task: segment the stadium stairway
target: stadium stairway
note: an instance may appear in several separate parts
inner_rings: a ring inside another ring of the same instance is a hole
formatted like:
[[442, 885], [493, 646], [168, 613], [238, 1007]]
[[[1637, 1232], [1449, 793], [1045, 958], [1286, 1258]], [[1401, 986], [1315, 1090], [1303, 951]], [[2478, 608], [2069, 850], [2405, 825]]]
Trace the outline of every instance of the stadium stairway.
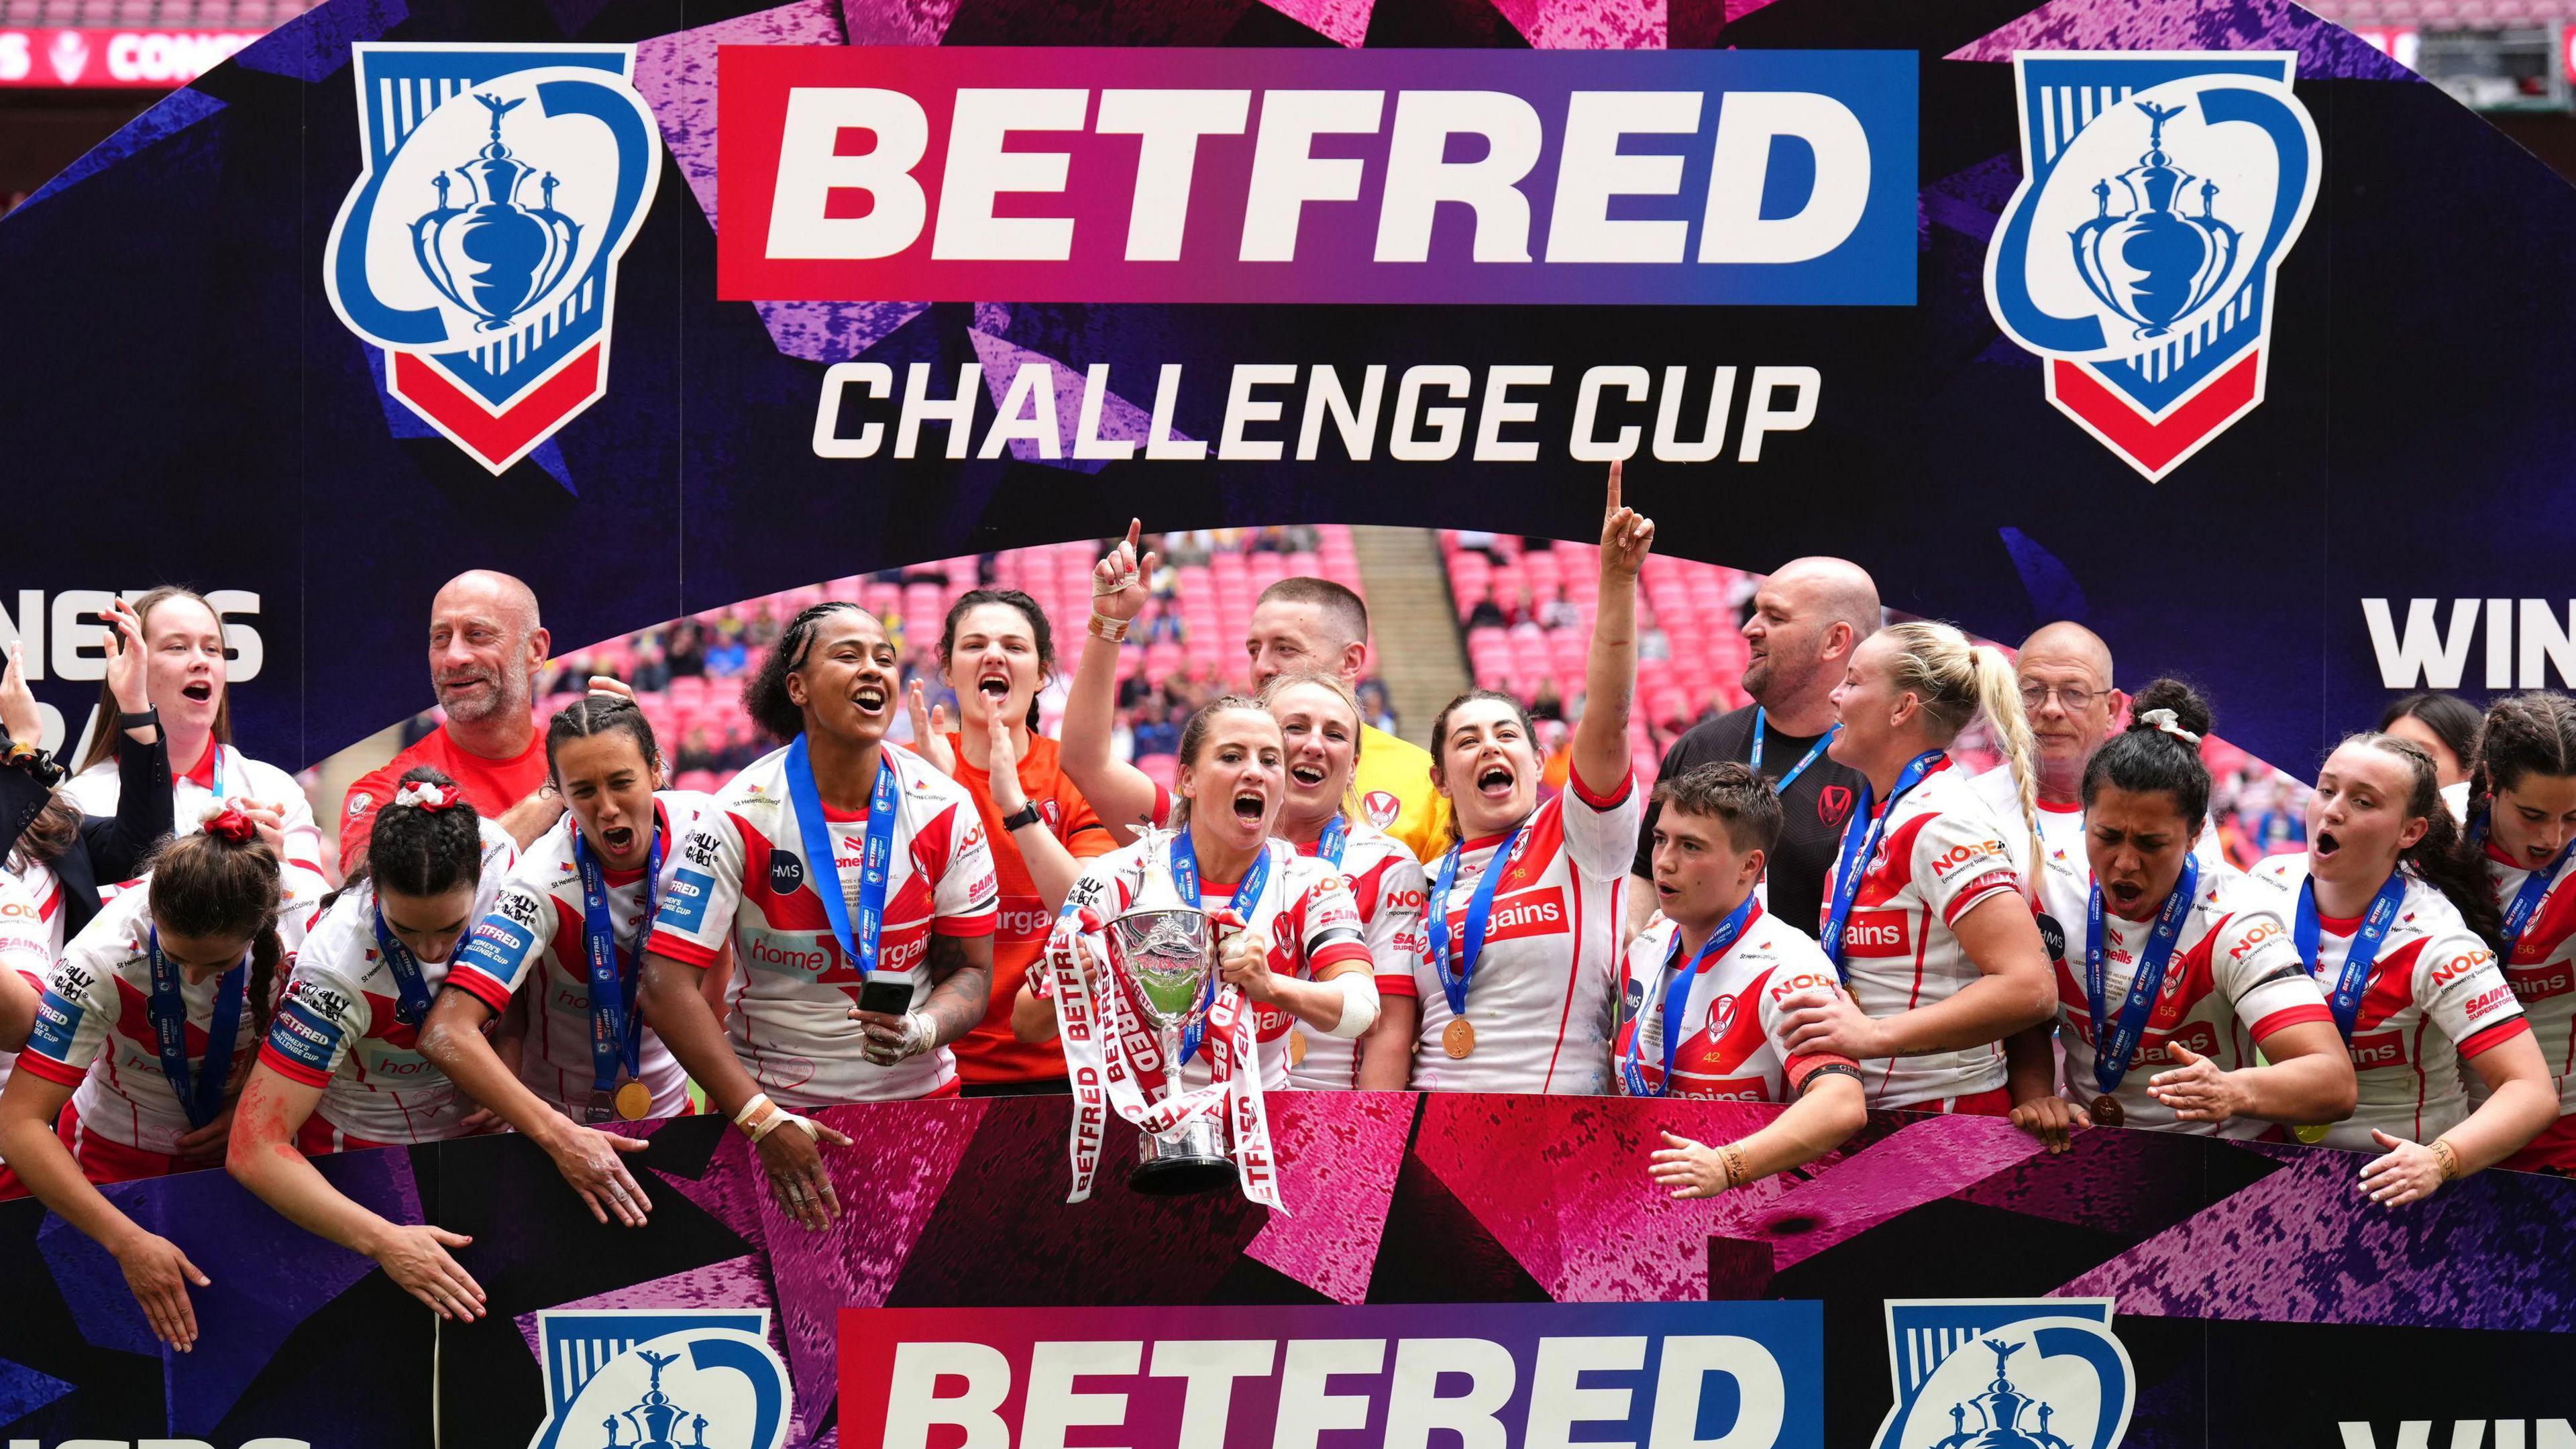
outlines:
[[1430, 726], [1441, 707], [1468, 687], [1469, 677], [1459, 629], [1460, 609], [1452, 598], [1435, 533], [1425, 529], [1355, 526], [1351, 530], [1363, 591], [1369, 605], [1377, 672], [1384, 680], [1404, 738], [1428, 747]]

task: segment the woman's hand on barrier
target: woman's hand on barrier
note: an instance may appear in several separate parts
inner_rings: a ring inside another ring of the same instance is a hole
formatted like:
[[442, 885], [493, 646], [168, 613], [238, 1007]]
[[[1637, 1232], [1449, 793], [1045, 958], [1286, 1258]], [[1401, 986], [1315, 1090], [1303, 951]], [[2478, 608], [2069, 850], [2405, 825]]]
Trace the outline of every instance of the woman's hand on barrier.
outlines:
[[191, 1350], [198, 1334], [188, 1286], [207, 1287], [211, 1282], [169, 1239], [143, 1232], [114, 1254], [139, 1305], [143, 1308], [155, 1336], [183, 1353]]
[[2008, 1116], [2012, 1123], [2040, 1140], [2051, 1154], [2062, 1153], [2071, 1148], [2071, 1139], [2073, 1131], [2090, 1128], [2093, 1124], [2086, 1108], [2052, 1093], [2013, 1105]]
[[1676, 1199], [1706, 1198], [1716, 1196], [1730, 1188], [1729, 1173], [1720, 1149], [1664, 1130], [1660, 1134], [1668, 1146], [1651, 1153], [1648, 1170], [1651, 1179]]
[[802, 1118], [782, 1123], [755, 1144], [780, 1207], [810, 1232], [828, 1228], [840, 1213], [840, 1205], [818, 1147], [823, 1142], [845, 1147], [852, 1145], [852, 1139], [819, 1122]]
[[650, 1143], [577, 1124], [558, 1114], [557, 1125], [542, 1144], [562, 1177], [582, 1199], [599, 1223], [606, 1224], [613, 1215], [620, 1224], [631, 1228], [644, 1225], [652, 1205], [639, 1180], [632, 1175], [622, 1158], [648, 1149]]
[[2174, 1042], [2167, 1047], [2180, 1066], [2154, 1075], [2149, 1081], [2149, 1091], [2160, 1103], [2174, 1110], [2182, 1122], [2221, 1123], [2250, 1110], [2254, 1101], [2235, 1074], [2218, 1068], [2214, 1062]]
[[2367, 1163], [2361, 1170], [2356, 1189], [2381, 1206], [2393, 1208], [2431, 1197], [2445, 1179], [2441, 1158], [2431, 1146], [2399, 1139], [2374, 1128], [2370, 1136], [2385, 1154]]
[[485, 1293], [472, 1276], [447, 1251], [469, 1245], [473, 1238], [431, 1225], [394, 1225], [370, 1253], [390, 1279], [443, 1318], [464, 1322], [484, 1317]]

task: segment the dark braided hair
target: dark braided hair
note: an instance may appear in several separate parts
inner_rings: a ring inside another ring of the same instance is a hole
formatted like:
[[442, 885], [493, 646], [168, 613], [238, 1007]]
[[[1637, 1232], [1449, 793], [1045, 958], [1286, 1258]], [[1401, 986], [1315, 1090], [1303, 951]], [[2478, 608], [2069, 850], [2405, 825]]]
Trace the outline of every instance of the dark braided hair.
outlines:
[[[1041, 678], [1054, 672], [1057, 663], [1050, 622], [1036, 599], [1021, 590], [1001, 588], [977, 588], [959, 596], [945, 617], [938, 653], [943, 672], [951, 667], [959, 621], [969, 610], [986, 604], [1010, 607], [1023, 615], [1031, 627]], [[1026, 717], [1027, 728], [1037, 731], [1041, 717], [1037, 698], [1033, 695]]]
[[558, 779], [556, 755], [565, 740], [621, 733], [630, 736], [648, 769], [658, 768], [663, 761], [649, 721], [634, 700], [612, 693], [590, 694], [558, 710], [549, 722], [545, 739], [550, 779]]
[[2495, 700], [2485, 713], [2477, 739], [2469, 782], [2467, 813], [2473, 820], [2490, 808], [2495, 792], [2513, 789], [2529, 774], [2559, 777], [2576, 775], [2576, 700], [2557, 692], [2539, 691]]
[[147, 906], [157, 928], [169, 934], [214, 939], [249, 938], [251, 959], [245, 995], [255, 1029], [245, 1039], [254, 1042], [264, 1039], [273, 1010], [277, 969], [284, 955], [277, 924], [282, 901], [282, 872], [268, 846], [244, 830], [244, 838], [214, 828], [163, 842], [148, 861]]
[[2464, 832], [2440, 797], [2438, 772], [2430, 753], [2414, 741], [2382, 733], [2368, 733], [2349, 740], [2385, 752], [2408, 764], [2413, 782], [2405, 809], [2407, 814], [2427, 820], [2424, 836], [2400, 853], [2401, 863], [2448, 898], [2474, 933], [2501, 957], [2504, 953], [2501, 913], [2482, 865], [2468, 847]]
[[2434, 734], [2466, 769], [2475, 756], [2482, 721], [2476, 708], [2454, 695], [2434, 690], [2410, 694], [2391, 703], [2384, 711], [2378, 727], [2384, 733], [2403, 718], [2414, 718]]
[[855, 611], [873, 620], [875, 616], [853, 601], [828, 599], [799, 611], [788, 623], [761, 666], [745, 683], [740, 697], [745, 715], [780, 744], [789, 743], [804, 730], [804, 713], [788, 694], [786, 676], [803, 668], [808, 661], [822, 619], [841, 610]]
[[2084, 804], [2090, 808], [2103, 785], [2133, 793], [2163, 792], [2170, 794], [2185, 823], [2195, 827], [2206, 817], [2213, 782], [2198, 747], [2140, 719], [2152, 710], [2171, 710], [2179, 728], [2206, 739], [2213, 727], [2209, 704], [2187, 682], [2161, 677], [2144, 686], [2132, 699], [2130, 726], [2095, 752], [2085, 768], [2080, 791]]
[[[482, 864], [478, 812], [460, 794], [453, 805], [437, 810], [388, 802], [380, 809], [361, 872], [351, 877], [343, 891], [370, 877], [380, 886], [411, 897], [435, 897], [464, 884], [478, 883]], [[459, 789], [450, 777], [430, 766], [419, 766], [405, 773], [396, 786], [431, 783], [452, 791]]]

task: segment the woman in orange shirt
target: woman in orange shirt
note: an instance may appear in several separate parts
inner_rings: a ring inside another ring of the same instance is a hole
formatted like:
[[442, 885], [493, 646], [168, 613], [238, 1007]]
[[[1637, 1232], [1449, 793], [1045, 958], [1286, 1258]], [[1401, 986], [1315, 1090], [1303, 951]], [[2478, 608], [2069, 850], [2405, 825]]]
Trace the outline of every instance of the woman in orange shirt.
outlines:
[[1010, 1009], [1028, 969], [1043, 951], [1056, 914], [1086, 859], [1108, 852], [1116, 844], [1084, 798], [1060, 772], [1058, 743], [1037, 733], [1037, 696], [1054, 673], [1056, 661], [1050, 624], [1038, 603], [1022, 591], [984, 588], [961, 595], [947, 614], [939, 649], [946, 680], [958, 699], [961, 730], [952, 733], [926, 709], [917, 679], [909, 696], [916, 749], [965, 786], [976, 802], [989, 838], [1000, 887], [1000, 919], [994, 943], [992, 1005], [982, 1023], [952, 1046], [967, 1097], [1066, 1091], [1065, 1059], [1053, 1043], [1022, 1044], [1010, 1032]]

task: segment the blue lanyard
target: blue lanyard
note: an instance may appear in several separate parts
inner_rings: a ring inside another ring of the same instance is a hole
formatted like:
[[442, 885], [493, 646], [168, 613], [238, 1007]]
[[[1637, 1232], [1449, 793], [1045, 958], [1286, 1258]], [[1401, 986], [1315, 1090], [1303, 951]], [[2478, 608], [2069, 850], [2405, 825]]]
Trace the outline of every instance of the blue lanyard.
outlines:
[[[1811, 747], [1803, 758], [1775, 782], [1775, 793], [1785, 795], [1794, 782], [1822, 757], [1842, 726], [1837, 722]], [[1754, 723], [1748, 768], [1758, 776], [1763, 762], [1767, 715], [1765, 708], [1758, 705]]]
[[[1169, 851], [1169, 868], [1175, 890], [1186, 905], [1196, 909], [1204, 908], [1193, 843], [1187, 830], [1175, 833]], [[1236, 915], [1249, 926], [1265, 891], [1271, 860], [1266, 840], [1233, 893], [1232, 902]], [[1185, 1030], [1180, 1061], [1185, 1063], [1196, 1055], [1204, 1036], [1206, 1007], [1214, 1001], [1218, 978], [1211, 972], [1198, 1013]]]
[[213, 767], [210, 773], [210, 787], [213, 799], [219, 803], [224, 797], [223, 748], [220, 743], [213, 743], [209, 746], [213, 760]]
[[2110, 1017], [2107, 1002], [2106, 920], [2101, 889], [2096, 881], [2089, 891], [2086, 987], [2096, 1043], [2095, 1080], [2102, 1094], [2114, 1093], [2127, 1075], [2164, 980], [2183, 925], [2195, 900], [2199, 876], [2197, 859], [2186, 853], [2179, 879], [2161, 908], [2116, 1021]]
[[[2372, 967], [2406, 892], [2402, 870], [2392, 872], [2377, 894], [2346, 955], [2342, 972], [2328, 1000], [2342, 1041], [2349, 1045]], [[2314, 976], [2321, 968], [2319, 945], [2320, 925], [2312, 878], [2302, 881], [2294, 928], [2294, 942], [2304, 967]]]
[[193, 1129], [205, 1127], [219, 1114], [244, 1006], [248, 957], [221, 975], [207, 1034], [202, 1076], [193, 1076], [185, 1050], [186, 1011], [178, 970], [169, 963], [158, 946], [157, 925], [147, 932], [152, 995], [149, 1009], [162, 1069]]
[[[622, 1072], [628, 1079], [640, 1075], [641, 1016], [635, 1007], [641, 971], [627, 971], [619, 957], [604, 872], [577, 827], [574, 831], [574, 853], [584, 896], [584, 942], [588, 972], [595, 1093], [614, 1089]], [[639, 949], [650, 937], [655, 923], [664, 840], [657, 803], [654, 829], [642, 883], [642, 909], [635, 936]]]
[[809, 759], [806, 737], [800, 733], [789, 747], [785, 763], [789, 795], [809, 865], [809, 874], [846, 961], [854, 963], [863, 979], [876, 973], [885, 900], [887, 895], [898, 794], [897, 774], [882, 748], [867, 819], [857, 920], [854, 926], [837, 863], [837, 849], [824, 814]]
[[1663, 1097], [1671, 1093], [1676, 1057], [1683, 1034], [1678, 1028], [1691, 985], [1709, 962], [1724, 955], [1751, 919], [1756, 899], [1750, 894], [1716, 929], [1692, 959], [1687, 969], [1673, 971], [1681, 946], [1681, 931], [1676, 927], [1663, 967], [1671, 974], [1665, 990], [1661, 1018], [1663, 1073], [1658, 1085], [1650, 1090], [1643, 1079], [1639, 1056], [1643, 1041], [1643, 1018], [1631, 1024], [1629, 1048], [1622, 1056], [1620, 1064], [1629, 1095]]
[[372, 899], [374, 933], [380, 955], [395, 977], [398, 995], [396, 1015], [403, 1024], [417, 1028], [430, 1008], [430, 994], [425, 982], [424, 970], [415, 954], [389, 930], [383, 917], [380, 899]]
[[1943, 750], [1929, 750], [1915, 757], [1900, 773], [1883, 811], [1873, 814], [1869, 785], [1864, 779], [1853, 815], [1845, 830], [1835, 878], [1835, 889], [1821, 946], [1847, 986], [1849, 973], [1844, 963], [1844, 929], [1865, 868], [1899, 802], [1947, 756]]
[[1338, 871], [1341, 866], [1346, 848], [1348, 831], [1347, 823], [1338, 813], [1326, 822], [1318, 841], [1318, 854]]
[[1459, 961], [1454, 971], [1450, 961], [1447, 903], [1463, 857], [1464, 841], [1456, 842], [1442, 860], [1430, 903], [1428, 930], [1428, 952], [1454, 1017], [1464, 1018], [1468, 991], [1480, 957], [1497, 888], [1526, 824], [1516, 828], [1497, 846], [1470, 900]]
[[[2503, 920], [2504, 961], [2509, 962], [2521, 936], [2544, 899], [2572, 851], [2576, 851], [2576, 840], [2572, 840], [2548, 865], [2531, 871], [2506, 909]], [[2470, 825], [2468, 837], [2471, 849], [2482, 850], [2488, 833], [2489, 815], [2483, 811]]]

